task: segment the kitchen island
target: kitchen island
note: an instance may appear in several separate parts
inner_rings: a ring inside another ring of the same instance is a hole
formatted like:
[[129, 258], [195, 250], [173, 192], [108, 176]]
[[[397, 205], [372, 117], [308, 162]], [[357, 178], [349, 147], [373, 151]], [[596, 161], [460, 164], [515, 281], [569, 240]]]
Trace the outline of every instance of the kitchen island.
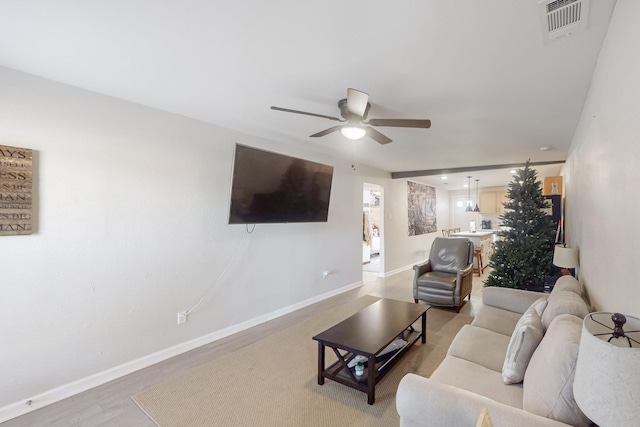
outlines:
[[[463, 231], [455, 233], [451, 233], [451, 237], [460, 238], [467, 238], [473, 243], [475, 248], [481, 248], [482, 265], [485, 269], [489, 263], [489, 259], [493, 252], [493, 245], [492, 247], [494, 231], [492, 230], [480, 230], [475, 232], [467, 231]], [[474, 268], [478, 268], [477, 260], [474, 260]]]

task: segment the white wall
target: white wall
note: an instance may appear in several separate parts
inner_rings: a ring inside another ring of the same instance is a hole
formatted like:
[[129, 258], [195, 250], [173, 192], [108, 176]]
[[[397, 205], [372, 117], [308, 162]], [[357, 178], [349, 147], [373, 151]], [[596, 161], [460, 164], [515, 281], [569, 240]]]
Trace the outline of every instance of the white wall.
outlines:
[[[0, 68], [0, 144], [34, 149], [37, 177], [38, 230], [30, 236], [1, 236], [2, 270], [0, 378], [0, 417], [32, 409], [178, 353], [327, 296], [361, 284], [361, 221], [362, 177], [352, 170], [350, 163], [296, 147], [252, 137], [218, 127]], [[227, 225], [231, 168], [235, 143], [253, 145], [335, 166], [328, 223], [312, 224], [258, 225], [250, 235], [243, 225]], [[204, 299], [184, 325], [176, 325], [176, 314], [193, 306], [204, 295]], [[216, 281], [234, 253], [235, 257], [224, 277]], [[388, 178], [386, 173], [368, 170], [370, 174]], [[33, 399], [33, 407], [25, 406], [26, 399]], [[332, 273], [323, 280], [323, 269]]]
[[389, 182], [385, 192], [385, 209], [393, 207], [392, 211], [385, 210], [385, 228], [386, 234], [385, 245], [385, 272], [392, 272], [409, 268], [416, 263], [424, 261], [428, 256], [428, 252], [435, 237], [441, 236], [440, 229], [449, 227], [449, 196], [447, 191], [436, 189], [436, 203], [438, 232], [409, 237], [408, 218], [407, 179], [396, 179]]
[[639, 80], [640, 72], [640, 3], [636, 0], [618, 0], [592, 81], [580, 123], [571, 146], [565, 170], [567, 240], [570, 245], [578, 248], [580, 261], [579, 278], [583, 282], [595, 308], [602, 311], [616, 311], [640, 317], [640, 200], [637, 189], [640, 182], [640, 84]]

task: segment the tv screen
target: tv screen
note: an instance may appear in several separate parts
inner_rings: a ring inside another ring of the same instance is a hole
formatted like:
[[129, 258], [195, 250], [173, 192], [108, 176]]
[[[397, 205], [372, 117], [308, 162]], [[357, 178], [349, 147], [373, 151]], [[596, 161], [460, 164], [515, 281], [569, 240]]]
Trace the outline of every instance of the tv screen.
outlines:
[[326, 165], [237, 144], [235, 151], [232, 181], [229, 224], [240, 224], [308, 222], [327, 222], [333, 171], [333, 167]]

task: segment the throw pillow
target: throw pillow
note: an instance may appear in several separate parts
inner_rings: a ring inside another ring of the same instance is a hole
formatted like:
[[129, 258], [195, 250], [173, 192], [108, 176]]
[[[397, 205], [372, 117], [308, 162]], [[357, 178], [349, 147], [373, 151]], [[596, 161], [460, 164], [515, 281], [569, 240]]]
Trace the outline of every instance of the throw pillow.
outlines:
[[541, 297], [532, 304], [531, 307], [534, 308], [537, 313], [539, 317], [542, 317], [544, 311], [548, 303], [547, 297]]
[[581, 288], [580, 284], [576, 278], [570, 275], [566, 275], [560, 277], [555, 283], [553, 288], [551, 292], [551, 296], [561, 291], [572, 291], [578, 295], [582, 296]]
[[573, 394], [573, 383], [582, 327], [582, 321], [579, 317], [567, 314], [555, 317], [531, 359], [524, 378], [523, 391], [523, 410], [545, 417], [554, 419], [576, 427], [591, 426], [590, 422], [577, 406]]
[[549, 296], [547, 306], [544, 311], [541, 319], [544, 327], [547, 329], [555, 317], [562, 314], [571, 314], [583, 318], [589, 313], [589, 309], [582, 297], [571, 291], [560, 291]]
[[533, 354], [543, 337], [543, 328], [541, 320], [534, 306], [531, 306], [523, 315], [518, 322], [511, 337], [502, 369], [502, 379], [505, 384], [515, 384], [523, 381], [528, 364]]

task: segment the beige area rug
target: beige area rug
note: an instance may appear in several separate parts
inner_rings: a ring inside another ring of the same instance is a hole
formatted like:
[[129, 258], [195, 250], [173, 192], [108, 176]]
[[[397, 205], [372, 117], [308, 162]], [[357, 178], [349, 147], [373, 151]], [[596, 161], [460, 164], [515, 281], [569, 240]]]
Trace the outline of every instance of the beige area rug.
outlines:
[[[376, 386], [376, 400], [374, 405], [368, 405], [366, 394], [327, 379], [323, 386], [317, 385], [317, 343], [312, 337], [379, 299], [370, 295], [338, 307], [252, 344], [222, 358], [213, 361], [182, 375], [153, 387], [133, 396], [133, 400], [160, 427], [183, 426], [391, 426], [400, 424], [395, 407], [395, 394], [401, 378], [410, 371], [428, 377], [443, 359], [454, 336], [463, 325], [471, 322], [473, 317], [435, 308], [429, 309], [427, 317], [427, 344], [418, 342]], [[329, 348], [326, 353], [327, 365], [336, 361], [335, 356]]]

